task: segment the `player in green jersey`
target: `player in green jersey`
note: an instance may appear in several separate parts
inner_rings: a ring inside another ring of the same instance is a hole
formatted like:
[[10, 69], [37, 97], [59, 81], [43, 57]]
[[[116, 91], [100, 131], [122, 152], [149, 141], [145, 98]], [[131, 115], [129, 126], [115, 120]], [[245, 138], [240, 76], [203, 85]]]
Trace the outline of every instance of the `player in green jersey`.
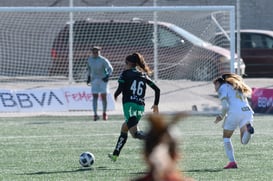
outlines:
[[113, 153], [108, 155], [113, 161], [116, 161], [119, 155], [121, 150], [125, 144], [127, 140], [128, 134], [128, 130], [133, 138], [143, 140], [147, 136], [143, 132], [138, 129], [138, 123], [144, 113], [146, 87], [149, 86], [154, 90], [155, 94], [154, 103], [152, 107], [154, 113], [158, 113], [158, 107], [160, 95], [160, 90], [156, 84], [150, 79], [149, 75], [151, 75], [151, 71], [149, 67], [146, 63], [143, 56], [139, 53], [134, 53], [126, 57], [126, 70], [123, 71], [119, 78], [118, 83], [118, 87], [114, 94], [115, 100], [117, 100], [117, 98], [122, 92], [122, 97], [123, 109], [125, 120], [121, 127], [121, 132], [114, 150]]

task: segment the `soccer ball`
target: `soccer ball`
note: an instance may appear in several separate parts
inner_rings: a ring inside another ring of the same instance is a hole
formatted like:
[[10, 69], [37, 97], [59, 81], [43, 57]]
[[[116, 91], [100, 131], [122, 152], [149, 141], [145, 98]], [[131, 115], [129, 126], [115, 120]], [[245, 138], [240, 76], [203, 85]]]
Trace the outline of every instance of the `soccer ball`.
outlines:
[[79, 162], [82, 167], [89, 167], [94, 164], [95, 160], [95, 156], [90, 152], [84, 152], [80, 155]]

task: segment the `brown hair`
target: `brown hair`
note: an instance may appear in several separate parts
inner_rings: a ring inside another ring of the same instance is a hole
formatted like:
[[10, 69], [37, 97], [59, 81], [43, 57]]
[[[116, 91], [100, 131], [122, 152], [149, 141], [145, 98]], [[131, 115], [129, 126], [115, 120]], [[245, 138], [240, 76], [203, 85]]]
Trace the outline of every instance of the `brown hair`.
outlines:
[[168, 152], [170, 156], [174, 161], [178, 153], [178, 147], [176, 139], [174, 138], [169, 129], [171, 125], [175, 124], [175, 123], [182, 119], [179, 119], [187, 116], [187, 114], [182, 112], [183, 113], [176, 113], [169, 122], [166, 122], [164, 115], [154, 114], [148, 116], [148, 120], [150, 123], [150, 129], [148, 132], [144, 147], [144, 154], [147, 159], [152, 153], [155, 147], [162, 143], [166, 144], [168, 147]]
[[191, 181], [195, 180], [189, 177], [185, 177], [178, 167], [177, 162], [180, 157], [178, 150], [178, 146], [177, 137], [170, 128], [182, 118], [184, 118], [189, 115], [185, 112], [180, 112], [170, 115], [152, 114], [148, 116], [148, 120], [150, 124], [150, 128], [148, 132], [147, 137], [145, 140], [144, 149], [144, 153], [145, 159], [149, 166], [149, 171], [144, 177], [140, 177], [134, 180], [135, 181], [151, 180], [152, 181], [164, 180], [187, 181]]
[[149, 67], [145, 61], [144, 56], [139, 53], [135, 52], [137, 53], [133, 53], [132, 55], [128, 55], [126, 58], [126, 61], [133, 63], [136, 67], [137, 65], [141, 71], [145, 72], [149, 75], [153, 74], [152, 73], [151, 69]]
[[217, 78], [213, 81], [214, 85], [217, 81], [218, 82], [221, 84], [226, 82], [227, 83], [228, 83], [233, 86], [235, 90], [238, 90], [244, 94], [248, 96], [251, 95], [252, 91], [252, 90], [249, 86], [245, 84], [242, 77], [236, 74], [232, 73], [227, 73], [225, 74], [224, 74], [220, 77]]

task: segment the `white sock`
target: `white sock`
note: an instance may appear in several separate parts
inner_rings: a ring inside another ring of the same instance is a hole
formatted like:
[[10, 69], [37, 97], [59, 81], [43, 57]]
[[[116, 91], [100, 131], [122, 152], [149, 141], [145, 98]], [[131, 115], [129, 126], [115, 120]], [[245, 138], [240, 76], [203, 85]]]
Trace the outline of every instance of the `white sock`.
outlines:
[[224, 143], [224, 148], [227, 156], [230, 162], [235, 162], [234, 152], [232, 143], [230, 138], [225, 138], [223, 139]]
[[251, 135], [248, 131], [244, 131], [241, 142], [243, 143], [241, 144], [247, 144], [249, 141], [251, 137]]

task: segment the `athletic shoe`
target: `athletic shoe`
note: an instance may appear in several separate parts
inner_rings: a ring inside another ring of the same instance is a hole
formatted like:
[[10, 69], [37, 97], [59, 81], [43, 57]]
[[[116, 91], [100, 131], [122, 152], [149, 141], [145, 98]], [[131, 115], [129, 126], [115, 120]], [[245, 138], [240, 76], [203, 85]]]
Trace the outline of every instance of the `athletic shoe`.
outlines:
[[92, 120], [96, 121], [100, 119], [98, 115], [94, 115], [94, 119]]
[[108, 153], [108, 157], [114, 162], [117, 161], [118, 156], [117, 155], [109, 154]]
[[103, 120], [108, 120], [108, 117], [106, 113], [103, 113]]
[[237, 163], [235, 162], [230, 162], [223, 168], [226, 169], [234, 169], [238, 168], [237, 165]]
[[250, 134], [254, 134], [254, 129], [251, 125], [250, 123], [246, 125], [247, 127], [247, 129]]

